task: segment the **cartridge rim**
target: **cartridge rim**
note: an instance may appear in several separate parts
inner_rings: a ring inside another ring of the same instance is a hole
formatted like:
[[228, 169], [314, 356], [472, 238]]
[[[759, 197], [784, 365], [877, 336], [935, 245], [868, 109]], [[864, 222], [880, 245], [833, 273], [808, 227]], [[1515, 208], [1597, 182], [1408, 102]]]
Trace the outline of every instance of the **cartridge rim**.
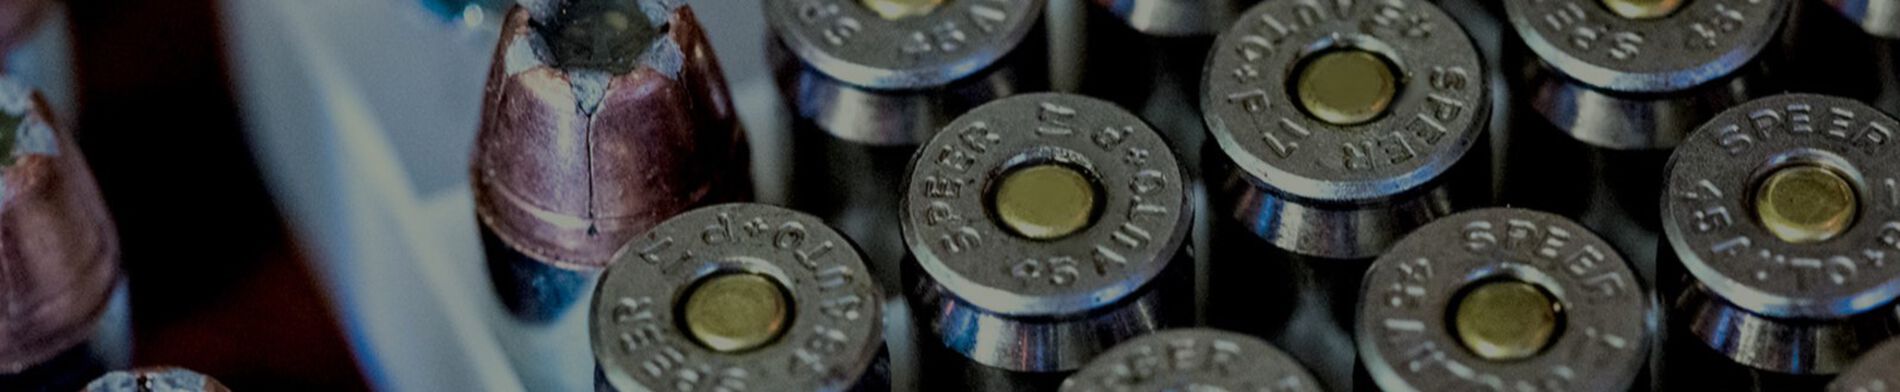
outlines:
[[[600, 279], [591, 308], [590, 337], [604, 381], [618, 390], [647, 390], [681, 383], [766, 385], [789, 390], [845, 390], [861, 377], [882, 348], [882, 295], [855, 245], [814, 216], [763, 204], [723, 204], [693, 210], [669, 219], [628, 243]], [[699, 343], [688, 333], [680, 314], [689, 288], [707, 278], [734, 273], [753, 274], [767, 279], [784, 289], [789, 322], [773, 340], [744, 350], [719, 350]]]
[[[1454, 214], [1425, 225], [1398, 242], [1368, 270], [1363, 286], [1355, 337], [1362, 362], [1381, 389], [1422, 391], [1478, 389], [1547, 381], [1551, 368], [1563, 367], [1570, 372], [1565, 390], [1623, 390], [1631, 386], [1646, 361], [1656, 314], [1656, 303], [1626, 262], [1607, 242], [1577, 223], [1549, 213], [1509, 208], [1489, 208]], [[1509, 360], [1492, 360], [1463, 347], [1448, 316], [1464, 289], [1504, 279], [1533, 284], [1564, 307], [1558, 334], [1535, 355]]]
[[765, 11], [771, 30], [795, 55], [827, 76], [862, 87], [880, 89], [917, 89], [942, 86], [988, 68], [1016, 48], [1040, 20], [1045, 0], [965, 0], [949, 1], [927, 14], [893, 20], [885, 18], [856, 0], [766, 0]]
[[1124, 342], [1099, 355], [1086, 366], [1064, 381], [1059, 390], [1067, 392], [1147, 390], [1160, 391], [1190, 391], [1213, 390], [1238, 391], [1271, 388], [1277, 391], [1321, 391], [1320, 384], [1309, 372], [1290, 356], [1261, 339], [1239, 333], [1207, 328], [1191, 328], [1161, 331]]
[[[1472, 42], [1460, 25], [1435, 5], [1417, 0], [1398, 0], [1356, 3], [1343, 9], [1316, 0], [1266, 1], [1252, 8], [1216, 40], [1204, 77], [1200, 105], [1213, 142], [1253, 184], [1302, 200], [1358, 204], [1376, 202], [1419, 189], [1451, 169], [1482, 136], [1490, 108], [1484, 66]], [[1298, 109], [1293, 75], [1308, 58], [1344, 48], [1374, 53], [1394, 66], [1398, 91], [1383, 116], [1365, 123], [1341, 125], [1314, 118]]]
[[1626, 93], [1661, 93], [1681, 91], [1727, 77], [1758, 57], [1766, 47], [1775, 41], [1792, 2], [1788, 0], [1693, 0], [1664, 16], [1639, 19], [1626, 18], [1603, 4], [1603, 0], [1553, 0], [1549, 1], [1504, 1], [1505, 12], [1513, 30], [1542, 62], [1571, 78], [1597, 88]]
[[[1890, 140], [1900, 131], [1900, 123], [1868, 105], [1844, 98], [1806, 94], [1785, 94], [1758, 99], [1726, 110], [1693, 133], [1674, 153], [1667, 164], [1661, 212], [1666, 241], [1685, 269], [1710, 291], [1741, 308], [1768, 316], [1831, 319], [1862, 313], [1900, 297], [1900, 268], [1884, 256], [1900, 250], [1900, 160], [1894, 159]], [[1853, 184], [1859, 217], [1847, 230], [1824, 242], [1796, 244], [1780, 240], [1755, 215], [1753, 193], [1766, 175], [1792, 165], [1819, 165], [1834, 170]]]
[[[1136, 293], [1167, 267], [1184, 243], [1192, 213], [1186, 189], [1186, 173], [1161, 136], [1139, 118], [1109, 102], [1077, 95], [1040, 93], [1013, 96], [978, 107], [950, 124], [922, 148], [912, 164], [900, 215], [906, 243], [922, 271], [961, 299], [991, 312], [1015, 316], [1072, 314], [1089, 311]], [[985, 199], [998, 176], [1018, 166], [1054, 162], [1086, 172], [1099, 186], [1098, 203], [1103, 209], [1089, 226], [1059, 239], [1039, 240], [1013, 235], [992, 217]]]

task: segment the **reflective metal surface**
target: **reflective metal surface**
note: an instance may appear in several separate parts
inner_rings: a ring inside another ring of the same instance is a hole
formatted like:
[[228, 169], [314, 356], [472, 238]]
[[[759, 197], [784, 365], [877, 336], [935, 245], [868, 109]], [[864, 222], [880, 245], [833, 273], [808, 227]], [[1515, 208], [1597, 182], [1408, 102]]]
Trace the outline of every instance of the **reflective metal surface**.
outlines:
[[0, 271], [6, 271], [0, 283], [0, 305], [8, 310], [0, 314], [0, 374], [19, 373], [81, 345], [93, 333], [120, 276], [117, 234], [83, 155], [68, 132], [57, 127], [44, 100], [40, 95], [9, 79], [0, 76], [0, 234]]
[[[923, 147], [910, 173], [901, 214], [905, 240], [916, 263], [907, 274], [919, 328], [930, 331], [927, 338], [984, 366], [1015, 372], [1046, 373], [1072, 371], [1117, 342], [1157, 329], [1185, 323], [1192, 313], [1182, 280], [1191, 267], [1182, 257], [1191, 218], [1185, 172], [1160, 136], [1138, 118], [1108, 102], [1072, 94], [1022, 94], [980, 107], [961, 117]], [[1086, 174], [1099, 190], [1101, 210], [1088, 227], [1053, 241], [1018, 237], [992, 218], [991, 191], [1002, 175], [1015, 168], [1053, 163]]]
[[1565, 306], [1542, 289], [1529, 283], [1512, 280], [1500, 280], [1471, 285], [1450, 308], [1452, 330], [1466, 349], [1489, 361], [1510, 361], [1534, 356], [1544, 350], [1558, 333]]
[[[1042, 2], [956, 1], [922, 14], [888, 21], [855, 0], [796, 1], [771, 0], [765, 10], [774, 27], [766, 49], [778, 86], [795, 118], [791, 121], [792, 157], [790, 206], [822, 217], [863, 244], [874, 270], [887, 290], [898, 290], [898, 263], [905, 252], [896, 215], [905, 170], [916, 148], [961, 114], [977, 106], [1018, 92], [1042, 90], [1046, 83], [1044, 40], [1041, 27]], [[907, 58], [922, 65], [962, 63], [968, 67], [938, 78], [911, 80], [899, 85], [874, 84], [860, 79], [853, 69]], [[854, 32], [847, 45], [802, 39], [813, 24], [835, 23], [841, 26], [862, 21], [863, 31]], [[944, 45], [912, 54], [906, 48], [924, 40], [944, 40]], [[829, 10], [825, 21], [803, 20], [810, 9]], [[884, 54], [872, 54], [901, 50], [906, 55]], [[825, 57], [832, 52], [844, 57]]]
[[775, 340], [784, 333], [790, 317], [788, 309], [791, 305], [784, 294], [785, 288], [765, 276], [746, 273], [725, 273], [703, 278], [684, 294], [679, 306], [682, 323], [694, 341], [717, 352], [734, 352], [751, 350]]
[[916, 89], [945, 85], [987, 68], [1006, 55], [1029, 34], [1042, 12], [1043, 0], [1012, 1], [1002, 0], [966, 0], [949, 2], [925, 15], [889, 20], [855, 0], [766, 0], [764, 6], [768, 21], [778, 39], [810, 66], [833, 78], [858, 86], [874, 89]]
[[[756, 204], [724, 204], [688, 211], [662, 223], [631, 241], [603, 276], [594, 297], [590, 319], [590, 332], [603, 390], [640, 391], [677, 388], [684, 389], [843, 391], [859, 386], [881, 356], [884, 345], [881, 322], [883, 296], [854, 244], [815, 217], [778, 207]], [[751, 274], [765, 278], [783, 289], [791, 310], [783, 335], [763, 345], [745, 350], [720, 350], [697, 341], [682, 326], [681, 302], [690, 301], [689, 289], [726, 274]]]
[[1597, 0], [1501, 2], [1509, 31], [1500, 60], [1513, 86], [1512, 130], [1504, 156], [1502, 198], [1506, 204], [1552, 212], [1569, 217], [1602, 234], [1633, 262], [1645, 282], [1656, 282], [1656, 252], [1660, 239], [1655, 201], [1661, 192], [1661, 168], [1671, 150], [1694, 129], [1723, 110], [1792, 84], [1774, 74], [1782, 64], [1799, 60], [1784, 58], [1783, 36], [1795, 0], [1705, 0], [1681, 2], [1668, 12], [1637, 12], [1633, 8], [1670, 6], [1664, 2], [1627, 2], [1636, 18], [1628, 17]]
[[[1419, 228], [1378, 259], [1366, 274], [1355, 332], [1357, 347], [1367, 375], [1382, 391], [1437, 391], [1526, 388], [1544, 390], [1617, 391], [1636, 387], [1651, 345], [1657, 305], [1624, 259], [1609, 244], [1579, 224], [1557, 215], [1520, 209], [1490, 208], [1455, 214]], [[1561, 329], [1539, 353], [1522, 359], [1494, 360], [1466, 348], [1455, 323], [1448, 322], [1446, 314], [1459, 306], [1481, 305], [1465, 299], [1476, 288], [1497, 282], [1513, 282], [1535, 286], [1561, 306]]]
[[[1355, 351], [1338, 349], [1352, 345], [1351, 328], [1360, 281], [1369, 262], [1404, 234], [1432, 220], [1489, 201], [1487, 125], [1491, 93], [1480, 53], [1458, 23], [1432, 3], [1416, 1], [1333, 3], [1318, 1], [1269, 1], [1255, 6], [1215, 42], [1205, 69], [1199, 102], [1210, 134], [1201, 165], [1207, 175], [1212, 239], [1209, 245], [1207, 319], [1213, 325], [1267, 338], [1305, 364], [1327, 390], [1351, 390]], [[1298, 83], [1315, 59], [1343, 53], [1362, 53], [1389, 66], [1396, 92], [1369, 121], [1339, 125], [1314, 115]]]
[[1294, 92], [1299, 98], [1300, 108], [1311, 116], [1336, 125], [1353, 125], [1365, 123], [1385, 114], [1397, 94], [1396, 77], [1391, 64], [1380, 56], [1369, 51], [1346, 49], [1337, 49], [1316, 54], [1296, 71]]
[[1205, 328], [1165, 330], [1125, 342], [1099, 356], [1063, 383], [1060, 390], [1065, 392], [1184, 391], [1320, 391], [1318, 382], [1292, 358], [1262, 340], [1244, 334]]
[[[1414, 1], [1359, 3], [1343, 9], [1308, 0], [1263, 3], [1251, 10], [1214, 44], [1200, 101], [1212, 139], [1221, 152], [1217, 158], [1231, 162], [1234, 172], [1209, 172], [1210, 178], [1235, 178], [1213, 206], [1218, 215], [1240, 220], [1266, 240], [1298, 254], [1342, 259], [1374, 257], [1402, 233], [1450, 210], [1446, 206], [1419, 198], [1445, 184], [1444, 177], [1482, 141], [1489, 106], [1483, 66], [1472, 42], [1449, 16], [1430, 3]], [[1379, 55], [1394, 64], [1400, 78], [1399, 94], [1384, 117], [1360, 125], [1338, 125], [1316, 119], [1290, 104], [1281, 103], [1296, 66], [1315, 54], [1338, 49], [1362, 50]]]
[[1509, 23], [1529, 53], [1517, 57], [1535, 59], [1522, 67], [1526, 84], [1520, 93], [1558, 129], [1593, 146], [1622, 150], [1668, 148], [1678, 143], [1685, 134], [1714, 113], [1759, 94], [1761, 78], [1753, 68], [1776, 41], [1792, 0], [1692, 0], [1666, 16], [1643, 19], [1627, 19], [1592, 0], [1503, 1]]
[[[1885, 258], [1889, 251], [1900, 251], [1900, 179], [1900, 160], [1894, 160], [1890, 143], [1900, 124], [1869, 106], [1846, 99], [1818, 95], [1788, 94], [1759, 99], [1727, 111], [1701, 128], [1675, 152], [1668, 165], [1661, 217], [1670, 252], [1695, 284], [1678, 302], [1679, 322], [1690, 326], [1696, 337], [1737, 362], [1765, 370], [1798, 374], [1828, 374], [1840, 371], [1861, 349], [1894, 333], [1893, 299], [1900, 295], [1900, 272]], [[1822, 242], [1792, 243], [1776, 238], [1755, 214], [1754, 197], [1764, 179], [1781, 169], [1801, 165], [1816, 165], [1843, 174], [1854, 186], [1862, 215], [1838, 237]]]
[[[816, 131], [843, 142], [871, 146], [914, 146], [925, 141], [956, 116], [980, 104], [1022, 91], [1037, 89], [1043, 82], [1033, 52], [1040, 44], [1027, 45], [1028, 51], [1018, 47], [1000, 48], [1012, 54], [980, 72], [941, 84], [898, 90], [880, 89], [856, 85], [832, 77], [795, 56], [783, 43], [768, 43], [768, 51], [780, 89], [799, 121], [807, 123], [795, 129], [796, 135]], [[1033, 18], [1023, 23], [1035, 23]]]
[[[559, 15], [586, 21], [592, 13], [621, 12], [627, 17], [643, 17], [656, 28], [644, 34], [627, 30], [628, 38], [646, 41], [637, 57], [584, 58], [594, 41], [566, 39], [546, 29], [571, 23], [534, 19], [526, 7], [509, 12], [495, 54], [471, 169], [471, 180], [496, 286], [509, 308], [526, 320], [548, 320], [567, 308], [625, 241], [666, 217], [697, 205], [750, 198], [751, 188], [743, 133], [735, 119], [723, 76], [689, 7], [657, 0], [641, 0], [637, 10], [585, 9]], [[558, 45], [574, 52], [564, 55], [555, 50]]]
[[1503, 2], [1510, 23], [1536, 56], [1562, 74], [1589, 86], [1622, 93], [1656, 93], [1680, 91], [1732, 75], [1754, 58], [1775, 39], [1790, 2], [1783, 0], [1703, 0], [1691, 1], [1663, 17], [1636, 19], [1623, 17], [1599, 0], [1533, 0]]
[[1781, 168], [1771, 173], [1755, 188], [1755, 214], [1765, 228], [1782, 241], [1799, 244], [1822, 242], [1833, 238], [1846, 230], [1858, 214], [1859, 201], [1847, 179], [1833, 170], [1817, 165], [1798, 165]]
[[228, 392], [232, 391], [214, 378], [189, 370], [180, 368], [160, 367], [162, 368], [143, 368], [126, 371], [113, 371], [93, 381], [85, 387], [84, 392]]

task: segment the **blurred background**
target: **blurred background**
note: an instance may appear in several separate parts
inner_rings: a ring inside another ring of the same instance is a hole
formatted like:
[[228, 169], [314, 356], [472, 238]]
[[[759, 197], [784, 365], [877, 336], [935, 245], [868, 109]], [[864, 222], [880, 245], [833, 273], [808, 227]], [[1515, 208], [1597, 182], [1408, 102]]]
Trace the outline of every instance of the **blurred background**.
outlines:
[[233, 387], [247, 389], [354, 390], [369, 385], [355, 361], [333, 298], [320, 288], [317, 262], [273, 200], [252, 150], [234, 80], [226, 20], [218, 0], [103, 0], [55, 4], [43, 14], [31, 42], [9, 55], [8, 72], [41, 90], [53, 101], [60, 122], [78, 137], [120, 231], [123, 265], [130, 282], [135, 365], [181, 365], [217, 375]]
[[[132, 366], [178, 365], [216, 377], [236, 390], [542, 390], [528, 385], [558, 385], [563, 389], [591, 389], [591, 375], [554, 374], [509, 360], [521, 350], [546, 350], [532, 336], [580, 337], [573, 324], [542, 332], [503, 325], [482, 271], [466, 182], [468, 153], [503, 0], [51, 0], [26, 26], [25, 40], [6, 53], [6, 74], [45, 93], [61, 126], [76, 135], [116, 221], [129, 283]], [[751, 0], [691, 1], [715, 44], [756, 147], [776, 145], [777, 93], [765, 76], [763, 20]], [[560, 350], [563, 371], [571, 373], [585, 339]], [[764, 201], [782, 200], [782, 185], [760, 184]], [[774, 168], [761, 163], [759, 178], [776, 178]], [[756, 151], [768, 163], [772, 148]]]

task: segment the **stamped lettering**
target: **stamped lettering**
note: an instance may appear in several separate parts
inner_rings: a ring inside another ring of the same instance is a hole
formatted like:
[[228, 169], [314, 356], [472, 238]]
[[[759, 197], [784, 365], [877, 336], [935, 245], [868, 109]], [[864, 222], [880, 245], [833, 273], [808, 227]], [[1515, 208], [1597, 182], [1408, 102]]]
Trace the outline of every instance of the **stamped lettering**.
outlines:
[[1885, 188], [1887, 195], [1887, 207], [1890, 209], [1900, 210], [1900, 179], [1890, 178], [1886, 178], [1881, 181]]
[[651, 297], [621, 297], [611, 312], [613, 323], [624, 328], [617, 338], [617, 347], [625, 354], [665, 341], [664, 329], [655, 315]]
[[1721, 39], [1745, 26], [1747, 21], [1745, 15], [1740, 11], [1724, 3], [1718, 3], [1704, 15], [1697, 18], [1689, 24], [1688, 46], [1692, 48], [1707, 50], [1721, 49]]
[[849, 338], [844, 331], [823, 325], [815, 325], [812, 332], [796, 350], [791, 358], [790, 370], [815, 374], [825, 374], [829, 372], [830, 366], [826, 360], [828, 357], [840, 354], [850, 343]]
[[809, 0], [801, 3], [798, 8], [800, 20], [808, 25], [820, 28], [820, 33], [825, 42], [833, 46], [843, 46], [851, 42], [863, 28], [863, 24], [855, 18], [841, 13], [841, 5], [832, 0]]
[[1833, 107], [1817, 107], [1811, 104], [1796, 102], [1785, 106], [1755, 109], [1748, 114], [1744, 124], [1724, 124], [1716, 128], [1712, 141], [1732, 156], [1738, 156], [1746, 152], [1759, 141], [1782, 137], [1822, 137], [1830, 143], [1855, 147], [1865, 154], [1878, 155], [1894, 135], [1890, 126], [1872, 119], [1880, 116], [1866, 116], [1847, 108]]
[[939, 247], [946, 252], [954, 254], [969, 251], [979, 247], [983, 244], [983, 235], [973, 227], [967, 226], [963, 226], [952, 230], [940, 236], [939, 241]]
[[[976, 4], [971, 6], [968, 12], [968, 18], [972, 24], [985, 34], [996, 34], [1008, 20], [1010, 16], [1008, 12], [1004, 9], [992, 4]], [[997, 0], [997, 2], [1003, 2], [1003, 0]]]
[[1040, 125], [1036, 127], [1036, 134], [1046, 136], [1067, 136], [1075, 133], [1072, 123], [1077, 114], [1074, 108], [1050, 102], [1041, 102], [1039, 106], [1038, 118]]
[[1396, 267], [1403, 278], [1386, 287], [1387, 297], [1386, 305], [1393, 308], [1416, 310], [1429, 294], [1428, 288], [1425, 284], [1433, 278], [1432, 264], [1429, 259], [1421, 257], [1402, 263]]
[[1388, 38], [1397, 38], [1420, 39], [1429, 38], [1436, 27], [1427, 17], [1407, 9], [1405, 3], [1396, 1], [1383, 1], [1375, 3], [1372, 16], [1362, 23], [1362, 28], [1371, 31], [1373, 35]]
[[1077, 261], [1073, 257], [1057, 256], [1043, 260], [1032, 258], [1026, 258], [1013, 265], [1009, 271], [1012, 276], [1020, 279], [1032, 281], [1045, 281], [1049, 284], [1059, 286], [1065, 286], [1075, 281], [1079, 276], [1080, 272]]
[[966, 45], [970, 39], [969, 35], [965, 33], [960, 24], [955, 21], [945, 21], [921, 31], [915, 31], [910, 34], [910, 41], [902, 46], [901, 49], [905, 54], [920, 55], [936, 52], [946, 53], [955, 52]]
[[[1468, 87], [1469, 72], [1461, 67], [1440, 67], [1434, 67], [1428, 83], [1436, 92], [1429, 94], [1423, 103], [1425, 110], [1402, 122], [1397, 131], [1376, 134], [1372, 137], [1342, 143], [1340, 148], [1343, 167], [1349, 170], [1366, 171], [1402, 165], [1422, 155], [1426, 148], [1438, 145], [1450, 132], [1445, 123], [1455, 121], [1466, 112], [1467, 103], [1455, 94]], [[1309, 135], [1303, 128], [1297, 135], [1302, 137]], [[1282, 123], [1291, 124], [1290, 120], [1282, 119]]]

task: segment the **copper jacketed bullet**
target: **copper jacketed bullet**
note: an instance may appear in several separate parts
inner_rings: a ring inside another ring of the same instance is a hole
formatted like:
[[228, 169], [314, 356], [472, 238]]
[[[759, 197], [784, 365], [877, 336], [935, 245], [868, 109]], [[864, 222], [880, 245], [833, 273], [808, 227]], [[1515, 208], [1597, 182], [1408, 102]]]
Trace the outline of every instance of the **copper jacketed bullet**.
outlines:
[[72, 138], [58, 130], [42, 97], [9, 79], [0, 78], [0, 272], [0, 336], [0, 374], [13, 375], [24, 373], [83, 343], [92, 333], [118, 278], [118, 250], [114, 228], [90, 171]]
[[750, 182], [743, 134], [735, 119], [727, 88], [707, 39], [689, 7], [672, 0], [570, 0], [530, 2], [507, 13], [486, 90], [482, 120], [474, 151], [471, 180], [488, 263], [504, 304], [518, 316], [533, 320], [549, 320], [570, 306], [599, 269], [609, 264], [613, 252], [634, 235], [675, 214], [695, 206], [750, 198]]

